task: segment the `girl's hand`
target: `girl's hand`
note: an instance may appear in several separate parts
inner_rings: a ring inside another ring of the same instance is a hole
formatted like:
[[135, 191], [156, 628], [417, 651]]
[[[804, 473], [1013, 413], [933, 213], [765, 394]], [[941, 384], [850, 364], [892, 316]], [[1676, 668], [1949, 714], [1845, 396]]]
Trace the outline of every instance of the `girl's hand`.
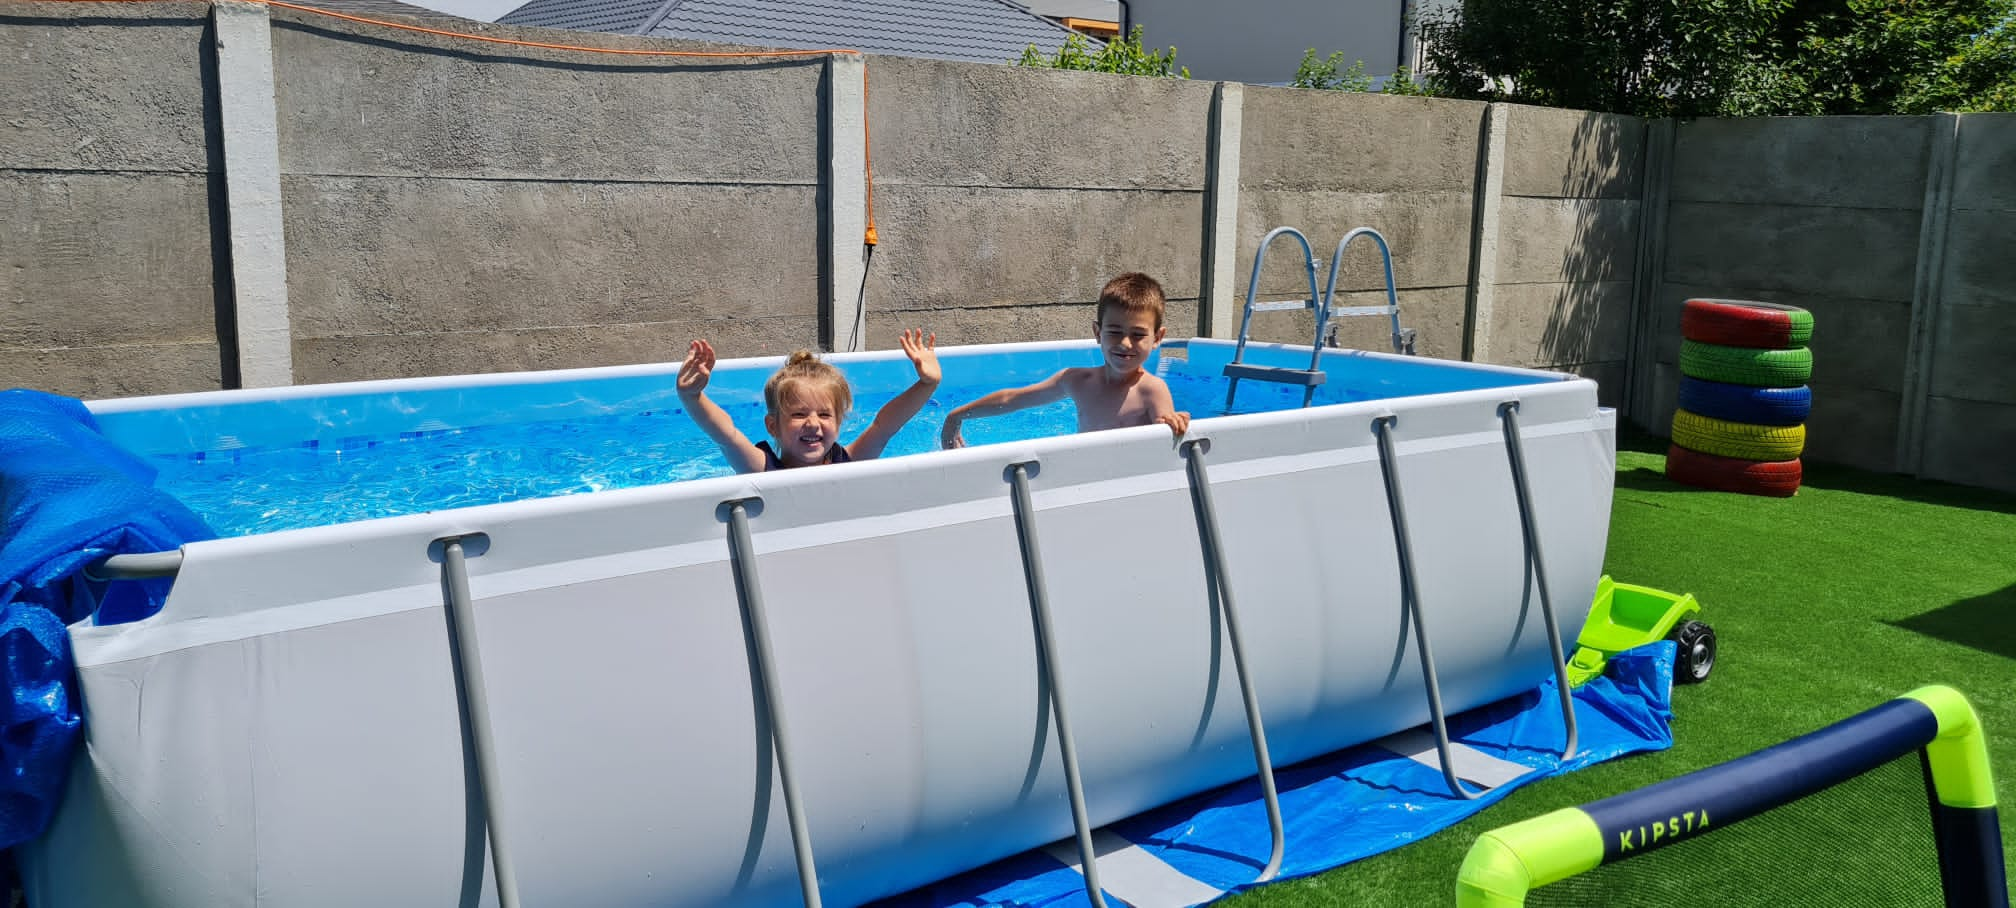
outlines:
[[691, 397], [703, 394], [709, 382], [716, 359], [715, 351], [706, 340], [694, 340], [690, 343], [688, 353], [677, 376], [676, 387], [680, 397]]
[[935, 354], [935, 333], [928, 335], [921, 329], [908, 329], [899, 334], [899, 342], [904, 352], [912, 362], [920, 381], [935, 385], [941, 381], [942, 375], [941, 367]]
[[941, 428], [941, 448], [947, 450], [962, 448], [965, 446], [961, 431], [962, 419], [956, 413], [948, 415]]
[[1190, 414], [1185, 411], [1178, 411], [1158, 417], [1157, 422], [1169, 426], [1174, 434], [1179, 437], [1185, 434], [1190, 421]]

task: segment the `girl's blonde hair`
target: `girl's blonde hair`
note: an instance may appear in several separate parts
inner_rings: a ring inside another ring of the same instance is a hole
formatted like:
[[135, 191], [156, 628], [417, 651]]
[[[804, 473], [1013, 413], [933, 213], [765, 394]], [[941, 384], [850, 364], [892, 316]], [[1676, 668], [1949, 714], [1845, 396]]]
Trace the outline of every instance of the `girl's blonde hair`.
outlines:
[[851, 407], [851, 388], [845, 376], [835, 367], [821, 360], [812, 351], [801, 349], [791, 354], [783, 366], [767, 381], [764, 390], [768, 413], [773, 416], [779, 414], [783, 398], [805, 384], [819, 387], [831, 397], [837, 416], [844, 417]]

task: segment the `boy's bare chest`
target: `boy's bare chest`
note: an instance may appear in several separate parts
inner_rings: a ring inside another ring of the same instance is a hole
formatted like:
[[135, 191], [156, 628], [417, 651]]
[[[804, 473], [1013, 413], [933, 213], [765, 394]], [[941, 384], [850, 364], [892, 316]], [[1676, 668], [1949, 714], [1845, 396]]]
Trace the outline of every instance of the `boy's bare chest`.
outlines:
[[1142, 392], [1138, 384], [1116, 387], [1097, 381], [1087, 381], [1073, 396], [1078, 412], [1079, 430], [1084, 431], [1146, 424], [1150, 409], [1148, 396]]

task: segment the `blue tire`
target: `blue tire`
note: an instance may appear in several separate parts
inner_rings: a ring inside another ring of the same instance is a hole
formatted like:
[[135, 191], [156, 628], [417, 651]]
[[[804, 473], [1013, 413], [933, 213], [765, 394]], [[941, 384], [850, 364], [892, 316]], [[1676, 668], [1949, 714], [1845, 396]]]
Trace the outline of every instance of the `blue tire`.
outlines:
[[1679, 388], [1679, 408], [1705, 416], [1731, 422], [1768, 426], [1793, 426], [1805, 421], [1811, 410], [1810, 387], [1757, 387], [1682, 377]]

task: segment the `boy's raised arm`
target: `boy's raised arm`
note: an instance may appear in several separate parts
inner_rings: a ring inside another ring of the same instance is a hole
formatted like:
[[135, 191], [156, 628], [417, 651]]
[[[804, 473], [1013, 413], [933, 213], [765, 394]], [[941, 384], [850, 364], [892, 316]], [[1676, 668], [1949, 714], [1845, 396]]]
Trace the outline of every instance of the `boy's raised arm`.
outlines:
[[1151, 396], [1151, 409], [1153, 421], [1169, 426], [1178, 438], [1185, 434], [1190, 421], [1190, 414], [1186, 411], [1176, 410], [1171, 393], [1166, 383], [1157, 379], [1156, 386], [1148, 390]]
[[935, 334], [927, 335], [920, 329], [908, 329], [899, 336], [899, 344], [911, 361], [918, 377], [913, 385], [880, 409], [868, 428], [846, 447], [849, 458], [857, 460], [877, 458], [895, 434], [928, 403], [930, 396], [940, 383], [943, 374], [935, 354]]
[[948, 449], [964, 447], [964, 442], [960, 432], [961, 423], [967, 417], [987, 417], [1051, 403], [1064, 397], [1068, 392], [1066, 380], [1072, 370], [1066, 368], [1040, 382], [1028, 386], [997, 391], [954, 409], [948, 413], [941, 432], [941, 447]]
[[705, 392], [717, 355], [706, 340], [693, 340], [678, 375], [676, 386], [679, 395], [693, 421], [716, 443], [732, 467], [741, 473], [761, 472], [765, 464], [763, 453], [735, 426], [728, 414], [706, 396]]

